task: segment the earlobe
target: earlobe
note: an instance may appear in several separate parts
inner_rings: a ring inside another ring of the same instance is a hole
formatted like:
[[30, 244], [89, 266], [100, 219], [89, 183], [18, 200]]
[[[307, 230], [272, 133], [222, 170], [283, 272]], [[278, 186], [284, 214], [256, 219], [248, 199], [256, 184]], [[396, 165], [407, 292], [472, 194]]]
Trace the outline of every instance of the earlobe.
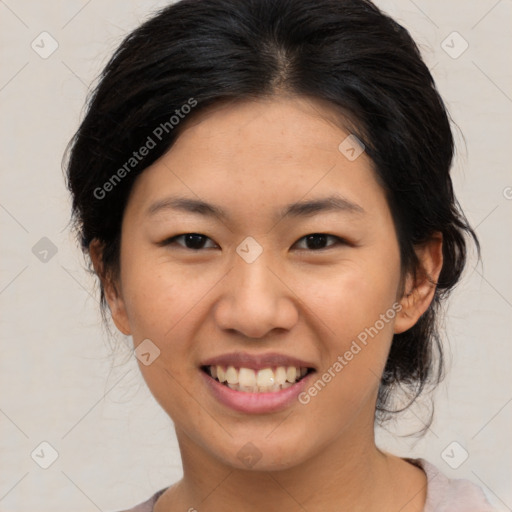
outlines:
[[400, 300], [401, 309], [397, 315], [395, 322], [394, 329], [395, 335], [404, 332], [414, 326], [423, 313], [427, 310], [433, 299], [443, 262], [442, 243], [442, 233], [436, 233], [425, 243], [415, 248], [416, 255], [418, 259], [418, 266], [415, 278], [411, 275], [408, 275], [405, 282], [404, 293]]
[[128, 316], [122, 294], [116, 285], [105, 270], [102, 259], [102, 247], [99, 239], [94, 239], [89, 246], [89, 252], [94, 269], [100, 280], [104, 290], [105, 298], [108, 304], [115, 325], [124, 335], [131, 335], [131, 330], [129, 325]]
[[121, 294], [117, 289], [114, 283], [108, 281], [103, 284], [105, 292], [105, 297], [109, 306], [114, 323], [121, 332], [126, 335], [131, 335], [131, 331], [128, 319], [128, 317], [124, 301]]

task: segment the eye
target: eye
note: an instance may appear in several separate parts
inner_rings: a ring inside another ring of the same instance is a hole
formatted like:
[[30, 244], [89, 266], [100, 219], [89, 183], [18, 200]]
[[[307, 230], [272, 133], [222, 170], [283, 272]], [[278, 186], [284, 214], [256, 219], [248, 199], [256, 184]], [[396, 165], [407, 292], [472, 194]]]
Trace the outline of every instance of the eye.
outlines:
[[[334, 245], [339, 244], [347, 244], [347, 242], [339, 237], [332, 235], [321, 233], [314, 233], [305, 236], [298, 241], [297, 244], [301, 242], [301, 241], [305, 241], [307, 248], [300, 248], [303, 250], [311, 250], [316, 251], [330, 248]], [[326, 243], [328, 239], [334, 240], [335, 243], [330, 245], [326, 247]]]
[[[214, 242], [205, 235], [197, 233], [187, 233], [169, 238], [161, 242], [159, 245], [163, 246], [167, 246], [175, 244], [179, 245], [186, 249], [197, 251], [207, 248], [213, 248], [218, 247]], [[314, 233], [302, 237], [295, 245], [300, 244], [303, 240], [306, 244], [306, 247], [298, 248], [301, 250], [306, 250], [319, 251], [330, 248], [338, 244], [349, 244], [347, 242], [338, 236], [321, 233]], [[209, 247], [205, 246], [206, 241], [210, 241], [213, 245]], [[334, 243], [327, 245], [328, 238], [334, 241]]]
[[[176, 243], [187, 249], [194, 250], [199, 250], [203, 249], [207, 240], [211, 240], [206, 236], [201, 234], [195, 233], [185, 233], [187, 234], [178, 235], [165, 240], [158, 245], [167, 246]], [[215, 243], [213, 247], [216, 247]]]

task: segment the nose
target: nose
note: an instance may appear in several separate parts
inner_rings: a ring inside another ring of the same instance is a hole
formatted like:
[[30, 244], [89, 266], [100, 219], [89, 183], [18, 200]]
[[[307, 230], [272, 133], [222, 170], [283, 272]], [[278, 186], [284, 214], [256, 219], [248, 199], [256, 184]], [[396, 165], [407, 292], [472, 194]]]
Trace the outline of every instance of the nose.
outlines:
[[298, 322], [297, 298], [286, 282], [286, 275], [274, 265], [269, 265], [267, 259], [261, 255], [256, 261], [249, 263], [238, 257], [232, 269], [222, 281], [221, 297], [215, 308], [215, 319], [219, 328], [230, 331], [235, 331], [247, 338], [260, 338], [264, 337], [273, 330], [289, 330]]

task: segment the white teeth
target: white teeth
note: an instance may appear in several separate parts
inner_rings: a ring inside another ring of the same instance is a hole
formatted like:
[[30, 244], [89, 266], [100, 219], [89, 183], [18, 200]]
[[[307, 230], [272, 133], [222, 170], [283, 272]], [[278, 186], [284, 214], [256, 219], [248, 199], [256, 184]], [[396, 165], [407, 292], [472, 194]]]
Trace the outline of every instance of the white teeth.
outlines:
[[275, 376], [276, 382], [277, 384], [282, 385], [286, 382], [286, 374], [287, 376], [286, 368], [282, 367], [278, 367], [275, 372]]
[[[226, 381], [226, 377], [225, 372], [223, 368], [219, 366], [216, 366], [217, 379], [222, 383]], [[212, 372], [211, 376], [215, 378]], [[210, 367], [210, 372], [211, 370], [214, 367]]]
[[286, 375], [287, 379], [286, 380], [291, 383], [295, 382], [297, 376], [297, 372], [295, 367], [288, 367], [286, 371]]
[[275, 378], [273, 370], [270, 368], [266, 368], [258, 371], [257, 376], [257, 386], [260, 387], [271, 387], [275, 382]]
[[252, 369], [244, 368], [240, 368], [238, 377], [238, 381], [241, 387], [249, 387], [251, 388], [256, 385], [257, 380], [255, 371]]
[[232, 366], [228, 366], [226, 373], [226, 379], [229, 385], [230, 384], [238, 384], [238, 373], [236, 369]]
[[238, 369], [233, 366], [224, 367], [220, 366], [210, 366], [208, 369], [210, 375], [215, 379], [233, 389], [239, 391], [255, 393], [258, 392], [273, 392], [288, 388], [307, 374], [309, 369], [291, 366], [287, 367], [281, 366], [274, 368], [269, 367], [256, 371], [252, 369], [243, 367]]

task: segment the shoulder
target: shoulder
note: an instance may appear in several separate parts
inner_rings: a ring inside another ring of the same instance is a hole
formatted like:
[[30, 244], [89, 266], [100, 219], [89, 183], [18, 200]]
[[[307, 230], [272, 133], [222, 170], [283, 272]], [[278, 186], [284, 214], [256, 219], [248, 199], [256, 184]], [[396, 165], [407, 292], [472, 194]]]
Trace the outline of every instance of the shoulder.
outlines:
[[162, 494], [168, 489], [166, 488], [160, 490], [153, 495], [147, 500], [131, 508], [120, 511], [118, 512], [153, 512], [154, 505], [160, 496]]
[[424, 459], [405, 459], [422, 468], [426, 474], [427, 478], [427, 494], [424, 512], [495, 512], [487, 500], [481, 488], [468, 480], [464, 479], [450, 479], [435, 466]]

